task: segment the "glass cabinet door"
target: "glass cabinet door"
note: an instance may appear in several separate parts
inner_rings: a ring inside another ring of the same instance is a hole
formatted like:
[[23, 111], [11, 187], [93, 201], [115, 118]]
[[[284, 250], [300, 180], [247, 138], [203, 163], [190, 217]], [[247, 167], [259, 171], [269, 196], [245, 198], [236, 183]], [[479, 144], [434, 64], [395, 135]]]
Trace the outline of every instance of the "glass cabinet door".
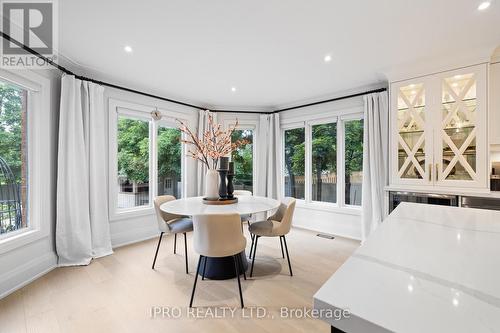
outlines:
[[427, 179], [426, 166], [426, 102], [426, 96], [425, 85], [422, 83], [413, 83], [398, 87], [393, 93], [397, 93], [397, 121], [395, 125], [397, 128], [397, 178], [401, 180], [415, 180], [418, 182]]
[[440, 144], [438, 156], [440, 155], [442, 159], [436, 159], [438, 172], [438, 181], [477, 181], [477, 152], [476, 148], [477, 126], [477, 79], [475, 73], [465, 73], [442, 78], [441, 83], [441, 114], [438, 133], [438, 141]]

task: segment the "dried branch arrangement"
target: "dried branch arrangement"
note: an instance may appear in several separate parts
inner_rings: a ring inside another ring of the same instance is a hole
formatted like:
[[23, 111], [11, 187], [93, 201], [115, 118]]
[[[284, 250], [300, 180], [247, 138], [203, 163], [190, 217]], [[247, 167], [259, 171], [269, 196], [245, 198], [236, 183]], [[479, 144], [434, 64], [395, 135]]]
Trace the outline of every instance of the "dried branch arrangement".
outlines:
[[188, 150], [187, 155], [192, 158], [200, 161], [206, 165], [208, 169], [217, 169], [219, 157], [227, 156], [234, 150], [250, 142], [245, 139], [231, 142], [231, 137], [238, 124], [238, 119], [234, 124], [230, 125], [227, 130], [223, 130], [221, 124], [216, 124], [213, 119], [213, 117], [210, 113], [208, 116], [208, 129], [203, 133], [202, 137], [198, 137], [185, 123], [177, 119], [179, 124], [179, 128], [185, 135], [188, 139], [181, 139], [182, 142], [190, 146]]

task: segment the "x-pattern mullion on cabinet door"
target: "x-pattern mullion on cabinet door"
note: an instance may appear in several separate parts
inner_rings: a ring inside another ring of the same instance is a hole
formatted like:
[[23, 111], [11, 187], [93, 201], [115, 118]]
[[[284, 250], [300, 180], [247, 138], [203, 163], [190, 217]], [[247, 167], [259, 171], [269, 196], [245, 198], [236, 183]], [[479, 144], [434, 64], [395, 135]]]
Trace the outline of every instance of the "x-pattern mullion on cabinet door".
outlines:
[[413, 164], [423, 178], [425, 176], [425, 172], [416, 158], [415, 155], [419, 148], [422, 144], [424, 141], [425, 136], [423, 133], [419, 138], [413, 149], [410, 149], [409, 147], [401, 136], [398, 137], [400, 143], [407, 154], [408, 156], [398, 173], [399, 178], [400, 176], [401, 178], [403, 174], [407, 167], [410, 162]]
[[405, 127], [404, 125], [408, 119], [409, 117], [410, 119], [410, 123], [408, 126], [409, 129], [413, 123], [413, 121], [417, 122], [417, 124], [420, 128], [424, 128], [425, 126], [423, 119], [420, 116], [416, 111], [415, 109], [415, 105], [419, 98], [422, 94], [423, 92], [423, 88], [421, 88], [417, 93], [414, 98], [412, 102], [410, 102], [406, 96], [400, 91], [399, 94], [408, 108], [408, 111], [405, 116], [403, 122], [401, 127], [400, 125], [400, 129], [403, 129]]
[[443, 81], [445, 88], [454, 100], [455, 102], [451, 108], [444, 107], [447, 113], [442, 122], [441, 134], [443, 139], [453, 152], [455, 155], [440, 176], [440, 179], [446, 179], [452, 169], [459, 161], [464, 168], [469, 174], [474, 181], [478, 178], [476, 173], [464, 157], [464, 153], [476, 136], [476, 128], [474, 128], [459, 148], [455, 144], [445, 130], [452, 118], [459, 122], [461, 118], [457, 115], [460, 110], [470, 121], [475, 122], [475, 118], [473, 112], [467, 107], [463, 101], [465, 97], [474, 84], [476, 79], [472, 76], [457, 96], [455, 92], [446, 80]]
[[455, 102], [451, 110], [447, 109], [448, 113], [441, 124], [445, 129], [452, 117], [456, 117], [456, 119], [459, 119], [458, 114], [459, 109], [460, 110], [467, 115], [468, 119], [473, 120], [474, 117], [467, 107], [463, 102], [466, 95], [473, 85], [475, 81], [474, 77], [471, 77], [464, 88], [461, 91], [458, 96], [446, 81], [444, 81], [444, 86], [448, 91], [455, 101]]
[[[411, 102], [401, 90], [399, 91], [399, 95], [407, 106], [408, 110], [405, 114], [403, 120], [399, 124], [400, 133], [398, 135], [398, 140], [407, 155], [407, 157], [402, 166], [398, 172], [398, 177], [402, 177], [409, 164], [412, 163], [420, 174], [422, 178], [425, 178], [425, 172], [418, 161], [415, 156], [420, 146], [424, 143], [425, 135], [425, 131], [422, 132], [415, 145], [411, 148], [410, 148], [401, 135], [402, 130], [410, 129], [413, 125], [415, 121], [419, 128], [425, 129], [425, 123], [418, 113], [415, 109], [416, 103], [423, 93], [424, 89], [422, 86], [415, 95]], [[409, 119], [409, 124], [405, 126], [405, 124]]]
[[477, 175], [476, 173], [464, 157], [463, 154], [476, 135], [476, 128], [474, 128], [459, 149], [456, 146], [451, 139], [443, 129], [442, 132], [443, 138], [455, 155], [452, 159], [449, 164], [443, 172], [440, 179], [446, 179], [446, 178], [458, 161], [460, 161], [462, 165], [467, 171], [473, 180], [477, 180]]

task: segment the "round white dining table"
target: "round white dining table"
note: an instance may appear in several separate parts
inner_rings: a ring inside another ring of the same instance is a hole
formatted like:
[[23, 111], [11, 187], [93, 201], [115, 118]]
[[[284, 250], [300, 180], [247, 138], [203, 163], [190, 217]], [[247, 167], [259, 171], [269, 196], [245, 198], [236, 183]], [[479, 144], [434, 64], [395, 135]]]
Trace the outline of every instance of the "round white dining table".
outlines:
[[[203, 203], [203, 197], [193, 197], [180, 199], [167, 202], [160, 206], [160, 210], [167, 213], [187, 216], [191, 216], [207, 214], [236, 213], [240, 215], [247, 215], [271, 211], [279, 208], [280, 202], [274, 199], [256, 196], [238, 196], [238, 202], [233, 204], [225, 205], [208, 205]], [[203, 257], [198, 274], [202, 275], [204, 272], [204, 277], [210, 279], [219, 280], [233, 278], [236, 276], [232, 255], [229, 257], [211, 258]], [[240, 254], [243, 265], [243, 269], [246, 271], [248, 267], [245, 251]]]
[[280, 206], [280, 201], [270, 198], [255, 196], [238, 196], [238, 202], [233, 204], [225, 205], [208, 205], [203, 203], [203, 197], [193, 197], [180, 199], [167, 202], [161, 205], [160, 208], [164, 212], [173, 214], [189, 216], [206, 214], [229, 213], [237, 213], [241, 215], [246, 215], [270, 211], [276, 209]]

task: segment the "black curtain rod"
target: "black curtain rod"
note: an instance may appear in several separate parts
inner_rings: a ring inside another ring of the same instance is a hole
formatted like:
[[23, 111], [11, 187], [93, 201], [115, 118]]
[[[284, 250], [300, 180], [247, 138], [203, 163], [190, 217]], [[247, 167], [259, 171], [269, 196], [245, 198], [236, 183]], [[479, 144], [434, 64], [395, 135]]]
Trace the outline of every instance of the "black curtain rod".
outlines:
[[376, 93], [382, 92], [387, 90], [387, 88], [377, 88], [379, 89], [375, 89], [363, 92], [351, 94], [352, 95], [347, 95], [330, 99], [310, 103], [286, 108], [276, 110], [271, 113], [276, 113], [307, 107], [322, 104], [337, 101], [350, 98], [362, 96], [367, 94]]
[[232, 113], [251, 114], [271, 114], [274, 112], [272, 111], [258, 111], [240, 110], [226, 110], [208, 109], [212, 112], [221, 113]]
[[[75, 76], [75, 78], [95, 83], [101, 85], [141, 95], [193, 108], [201, 110], [206, 110], [207, 108], [184, 102], [156, 95], [106, 82], [97, 80], [76, 74], [20, 42], [14, 39], [9, 35], [0, 30], [1, 37], [13, 43], [21, 48], [43, 60], [52, 66], [69, 75]], [[286, 108], [279, 109], [274, 111], [266, 112], [246, 110], [210, 110], [211, 112], [228, 113], [257, 114], [273, 114], [286, 111], [327, 103], [350, 98], [357, 97], [372, 93], [376, 93], [386, 91], [388, 88], [381, 88], [372, 90], [339, 97]]]

